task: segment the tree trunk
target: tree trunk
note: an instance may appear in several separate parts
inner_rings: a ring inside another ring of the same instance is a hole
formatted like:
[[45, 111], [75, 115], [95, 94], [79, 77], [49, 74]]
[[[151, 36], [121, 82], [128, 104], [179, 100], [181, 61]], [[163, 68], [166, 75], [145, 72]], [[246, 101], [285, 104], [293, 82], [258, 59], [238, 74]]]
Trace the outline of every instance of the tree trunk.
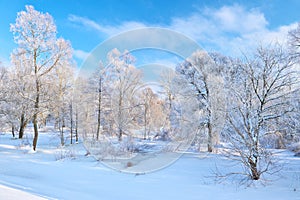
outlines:
[[286, 147], [283, 136], [280, 132], [277, 132], [276, 135], [278, 138], [276, 140], [276, 144], [275, 148], [278, 149], [285, 149]]
[[147, 122], [148, 124], [147, 115], [147, 111], [148, 111], [146, 103], [145, 104], [144, 120], [144, 124], [145, 122], [144, 127], [144, 140], [146, 140], [147, 128]]
[[15, 138], [15, 128], [13, 124], [11, 128], [13, 129], [11, 129], [13, 138]]
[[122, 96], [121, 91], [119, 95], [118, 110], [118, 125], [119, 131], [118, 140], [121, 141], [122, 141], [122, 136], [123, 132], [122, 130], [123, 126], [122, 111]]
[[208, 149], [208, 152], [213, 152], [213, 139], [212, 126], [210, 122], [210, 120], [207, 124], [208, 132], [208, 141], [207, 145]]
[[35, 113], [33, 117], [34, 134], [33, 145], [33, 150], [36, 151], [37, 142], [38, 138], [38, 128], [37, 117], [37, 113]]
[[96, 139], [99, 140], [100, 131], [101, 123], [101, 110], [102, 96], [101, 91], [102, 93], [101, 89], [102, 85], [101, 87], [101, 78], [100, 76], [99, 84], [98, 99], [98, 109], [97, 124], [97, 128]]
[[76, 106], [76, 112], [75, 119], [76, 123], [75, 132], [75, 138], [76, 136], [75, 140], [77, 144], [78, 142], [78, 110]]
[[118, 141], [122, 141], [122, 133], [123, 135], [122, 129], [119, 129]]
[[257, 161], [254, 161], [250, 158], [248, 158], [248, 162], [250, 166], [251, 174], [251, 179], [254, 180], [259, 180], [260, 178], [260, 173], [258, 172], [257, 165]]
[[98, 115], [97, 124], [98, 122], [97, 127], [97, 140], [99, 140], [100, 131], [101, 123], [101, 112], [102, 96], [102, 78], [100, 74], [99, 81], [98, 96]]
[[65, 127], [61, 126], [60, 134], [61, 146], [64, 146], [65, 142], [64, 141], [64, 132], [63, 128]]
[[71, 101], [70, 108], [70, 131], [71, 139], [70, 143], [73, 144], [73, 105]]
[[40, 84], [37, 76], [36, 78], [36, 95], [35, 104], [34, 108], [35, 108], [34, 112], [35, 112], [33, 116], [34, 135], [33, 144], [33, 150], [36, 151], [37, 142], [38, 138], [38, 112], [39, 106], [40, 90]]
[[22, 139], [24, 134], [24, 130], [27, 124], [25, 121], [25, 114], [23, 113], [22, 112], [20, 122], [19, 135], [19, 139]]

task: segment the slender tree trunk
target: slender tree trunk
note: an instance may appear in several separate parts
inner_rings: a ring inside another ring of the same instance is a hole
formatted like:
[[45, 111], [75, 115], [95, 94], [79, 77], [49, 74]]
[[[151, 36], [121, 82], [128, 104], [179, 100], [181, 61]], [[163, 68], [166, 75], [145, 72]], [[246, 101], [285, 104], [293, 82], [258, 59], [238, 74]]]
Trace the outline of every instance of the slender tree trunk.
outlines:
[[11, 129], [12, 128], [11, 130], [13, 138], [15, 138], [15, 128], [13, 124], [12, 125]]
[[61, 146], [64, 146], [65, 142], [64, 141], [64, 129], [63, 131], [64, 127], [62, 125], [61, 127], [61, 131], [59, 132], [61, 132], [60, 136], [62, 136], [60, 138], [61, 142]]
[[75, 132], [75, 138], [76, 136], [75, 140], [77, 144], [78, 142], [78, 110], [76, 106], [76, 112], [75, 119], [76, 123]]
[[64, 127], [64, 123], [62, 117], [60, 115], [62, 114], [59, 113], [59, 124], [60, 138], [61, 146], [64, 146], [64, 129], [63, 131]]
[[119, 128], [119, 132], [118, 139], [120, 141], [122, 141], [122, 135], [123, 133], [121, 128]]
[[35, 84], [36, 94], [35, 98], [34, 107], [33, 123], [34, 135], [32, 144], [34, 152], [36, 149], [37, 141], [39, 136], [38, 123], [38, 114], [39, 110], [40, 96], [40, 84], [38, 74], [37, 57], [37, 50], [34, 50], [33, 55], [35, 80]]
[[70, 131], [71, 139], [70, 143], [73, 144], [73, 105], [71, 101], [70, 108]]
[[33, 123], [34, 129], [33, 149], [35, 151], [36, 149], [38, 137], [38, 112], [39, 108], [40, 94], [40, 85], [39, 78], [37, 72], [38, 74], [38, 68], [36, 64], [36, 59], [37, 55], [35, 50], [34, 55], [35, 72], [36, 78], [36, 95], [34, 107]]
[[144, 127], [144, 140], [146, 140], [147, 128], [147, 122], [148, 124], [147, 117], [147, 110], [148, 110], [145, 102], [145, 106], [144, 119], [144, 124], [145, 122]]
[[99, 140], [100, 131], [101, 125], [101, 111], [102, 95], [102, 87], [101, 76], [99, 79], [98, 97], [98, 114], [97, 119], [98, 117], [97, 122], [97, 130], [96, 139]]
[[207, 124], [208, 134], [208, 138], [207, 149], [208, 147], [207, 151], [209, 152], [213, 152], [213, 134], [211, 120], [210, 121], [211, 117], [211, 112], [209, 108], [208, 110], [208, 120]]
[[210, 122], [209, 121], [207, 125], [208, 129], [208, 142], [207, 146], [208, 148], [208, 152], [213, 152], [213, 138], [212, 131], [212, 127]]
[[24, 134], [24, 130], [27, 124], [25, 121], [25, 114], [23, 113], [22, 112], [20, 122], [19, 135], [19, 139], [22, 139]]
[[35, 151], [36, 149], [38, 137], [38, 130], [37, 115], [37, 110], [33, 117], [34, 134], [33, 145], [33, 150]]
[[122, 141], [122, 137], [123, 133], [122, 129], [123, 127], [122, 110], [122, 96], [121, 91], [119, 95], [118, 111], [118, 121], [119, 125], [118, 123], [119, 128], [119, 132], [118, 139], [120, 141]]

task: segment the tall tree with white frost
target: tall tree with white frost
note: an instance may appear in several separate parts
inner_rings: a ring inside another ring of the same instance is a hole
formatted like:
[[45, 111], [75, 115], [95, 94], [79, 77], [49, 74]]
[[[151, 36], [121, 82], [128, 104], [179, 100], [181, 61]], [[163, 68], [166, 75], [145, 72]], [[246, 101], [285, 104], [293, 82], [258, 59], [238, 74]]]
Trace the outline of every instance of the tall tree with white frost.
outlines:
[[[294, 102], [295, 112], [286, 119], [286, 123], [283, 123], [283, 125], [289, 124], [292, 126], [286, 127], [286, 126], [283, 128], [290, 128], [290, 134], [292, 140], [299, 141], [300, 135], [300, 80], [298, 80], [297, 86], [298, 90], [295, 94], [294, 97], [293, 104]], [[291, 48], [290, 48], [292, 56], [295, 60], [296, 64], [295, 65], [295, 70], [298, 74], [298, 77], [300, 77], [300, 22], [299, 22], [297, 27], [289, 32], [289, 36], [288, 41]]]
[[39, 116], [45, 109], [40, 107], [45, 103], [45, 94], [49, 85], [47, 85], [47, 77], [58, 64], [64, 60], [71, 58], [71, 49], [70, 44], [61, 38], [57, 39], [56, 34], [56, 27], [53, 19], [51, 15], [45, 12], [45, 14], [35, 10], [33, 6], [26, 6], [26, 11], [18, 12], [15, 24], [11, 24], [10, 30], [13, 32], [14, 40], [19, 47], [13, 51], [14, 57], [19, 57], [22, 61], [20, 62], [26, 62], [29, 64], [23, 67], [28, 68], [28, 72], [34, 81], [33, 94], [34, 92], [34, 113], [32, 119], [34, 129], [33, 150], [36, 150], [38, 138], [38, 120]]
[[207, 131], [207, 151], [212, 153], [214, 145], [218, 143], [219, 134], [216, 128], [217, 123], [214, 122], [217, 118], [219, 110], [218, 111], [219, 107], [222, 107], [222, 101], [220, 101], [223, 89], [223, 79], [219, 73], [217, 67], [213, 61], [207, 53], [203, 51], [196, 51], [184, 62], [176, 67], [176, 71], [186, 80], [185, 83], [188, 89], [190, 87], [190, 93], [184, 95], [188, 95], [196, 97], [199, 107], [198, 111], [202, 109], [203, 113], [201, 119], [195, 119], [198, 120], [194, 123], [198, 123], [200, 127], [204, 127]]
[[123, 53], [116, 49], [114, 49], [108, 53], [108, 57], [110, 68], [110, 82], [112, 89], [111, 97], [112, 99], [112, 113], [114, 125], [115, 126], [119, 141], [121, 141], [123, 134], [130, 132], [130, 128], [134, 126], [135, 121], [134, 112], [138, 105], [140, 106], [135, 97], [139, 88], [140, 88], [142, 83], [141, 81], [142, 75], [140, 70], [136, 69], [133, 63], [135, 59], [127, 50]]
[[[26, 59], [26, 54], [12, 54], [11, 57], [12, 63], [12, 67], [10, 68], [9, 79], [11, 83], [10, 93], [11, 93], [9, 100], [13, 103], [14, 107], [19, 111], [16, 113], [18, 116], [19, 126], [18, 135], [19, 139], [22, 139], [24, 134], [25, 128], [32, 118], [34, 111], [33, 96], [32, 89], [33, 91], [34, 81], [33, 76], [30, 72], [30, 68], [28, 67], [30, 64], [30, 60]], [[13, 109], [11, 107], [9, 111], [13, 113]]]
[[107, 90], [108, 86], [106, 84], [108, 83], [107, 79], [108, 75], [107, 74], [107, 70], [110, 68], [104, 68], [104, 67], [101, 61], [99, 65], [99, 66], [89, 79], [88, 83], [89, 83], [88, 89], [89, 89], [88, 93], [92, 95], [89, 101], [91, 103], [90, 107], [94, 109], [93, 114], [92, 126], [96, 126], [96, 140], [98, 140], [102, 132], [103, 134], [103, 129], [106, 119], [107, 110], [109, 106], [110, 103], [108, 101], [110, 92]]
[[272, 171], [273, 164], [271, 153], [260, 143], [265, 134], [277, 131], [270, 126], [276, 120], [280, 120], [293, 110], [290, 105], [292, 96], [295, 91], [293, 86], [296, 82], [296, 74], [294, 73], [292, 61], [287, 53], [279, 46], [274, 46], [270, 45], [269, 47], [259, 47], [252, 58], [247, 58], [245, 62], [240, 64], [239, 69], [240, 73], [235, 75], [235, 79], [232, 83], [229, 91], [229, 100], [227, 120], [228, 120], [227, 129], [224, 133], [226, 136], [231, 148], [228, 152], [230, 157], [241, 162], [245, 170], [243, 174], [247, 176], [252, 180], [256, 180], [260, 179], [262, 174]]
[[[12, 104], [14, 104], [11, 97], [13, 96], [12, 93], [11, 88], [8, 86], [12, 84], [11, 83], [9, 72], [5, 67], [0, 66], [0, 124], [2, 132], [4, 128], [8, 128], [7, 125], [11, 126], [12, 130], [12, 134], [14, 138], [15, 136], [15, 128], [17, 125], [16, 121], [17, 123], [16, 117], [17, 119], [16, 112], [16, 107]], [[1, 66], [1, 61], [0, 64]]]
[[53, 71], [49, 77], [52, 81], [52, 86], [49, 90], [50, 94], [49, 103], [49, 107], [53, 113], [56, 119], [56, 124], [60, 132], [61, 144], [63, 147], [65, 142], [64, 132], [64, 128], [67, 124], [67, 121], [71, 121], [70, 110], [70, 106], [72, 99], [72, 95], [73, 77], [74, 71], [72, 67], [72, 63], [68, 62], [71, 60], [66, 60], [66, 62], [62, 62], [58, 63], [58, 65]]

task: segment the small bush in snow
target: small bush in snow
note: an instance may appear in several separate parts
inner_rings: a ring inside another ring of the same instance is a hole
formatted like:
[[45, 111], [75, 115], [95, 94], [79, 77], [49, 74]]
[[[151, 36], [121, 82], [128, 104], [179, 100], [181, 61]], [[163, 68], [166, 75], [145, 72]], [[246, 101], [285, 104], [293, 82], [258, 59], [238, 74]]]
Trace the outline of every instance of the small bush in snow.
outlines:
[[68, 158], [74, 159], [76, 158], [76, 154], [74, 150], [73, 149], [69, 149], [62, 148], [58, 149], [55, 153], [55, 159], [56, 161], [61, 160]]
[[296, 142], [298, 143], [295, 143], [289, 146], [289, 150], [294, 151], [292, 152], [300, 153], [300, 142]]

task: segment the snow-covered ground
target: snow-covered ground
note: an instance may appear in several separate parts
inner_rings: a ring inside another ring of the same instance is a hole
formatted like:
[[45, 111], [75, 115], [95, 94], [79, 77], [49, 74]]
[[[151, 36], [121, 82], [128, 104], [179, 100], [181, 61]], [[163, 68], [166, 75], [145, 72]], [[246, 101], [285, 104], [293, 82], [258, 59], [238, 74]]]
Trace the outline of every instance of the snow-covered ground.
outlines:
[[202, 200], [200, 199], [221, 200], [248, 200], [258, 199], [271, 200], [300, 200], [300, 157], [294, 157], [292, 152], [284, 151], [278, 151], [277, 156], [281, 161], [283, 168], [278, 176], [271, 182], [258, 182], [248, 187], [239, 184], [239, 180], [216, 183], [213, 174], [217, 164], [219, 170], [224, 171], [229, 169], [233, 162], [214, 154], [198, 153], [186, 153], [178, 160], [173, 164], [165, 168], [155, 172], [147, 174], [129, 174], [118, 172], [106, 167], [91, 156], [85, 156], [86, 152], [81, 143], [63, 148], [57, 148], [59, 145], [59, 137], [54, 133], [41, 133], [40, 135], [37, 152], [32, 152], [29, 143], [31, 143], [31, 138], [21, 140], [11, 139], [11, 134], [0, 134], [0, 199], [86, 199], [164, 199], [188, 199]]

